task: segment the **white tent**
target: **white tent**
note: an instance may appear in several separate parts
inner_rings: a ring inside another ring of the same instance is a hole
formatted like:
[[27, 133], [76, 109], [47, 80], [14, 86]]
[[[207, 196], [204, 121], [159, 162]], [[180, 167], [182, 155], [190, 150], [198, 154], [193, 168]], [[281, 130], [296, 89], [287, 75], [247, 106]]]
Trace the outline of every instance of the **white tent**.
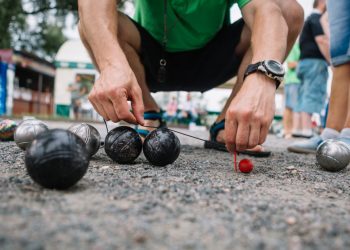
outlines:
[[55, 65], [57, 68], [56, 73], [54, 97], [55, 103], [55, 114], [62, 116], [69, 116], [71, 98], [70, 94], [67, 90], [69, 84], [73, 82], [77, 74], [88, 75], [92, 75], [96, 77], [97, 73], [87, 52], [85, 48], [80, 40], [69, 40], [62, 45], [59, 50], [56, 56], [55, 61]]

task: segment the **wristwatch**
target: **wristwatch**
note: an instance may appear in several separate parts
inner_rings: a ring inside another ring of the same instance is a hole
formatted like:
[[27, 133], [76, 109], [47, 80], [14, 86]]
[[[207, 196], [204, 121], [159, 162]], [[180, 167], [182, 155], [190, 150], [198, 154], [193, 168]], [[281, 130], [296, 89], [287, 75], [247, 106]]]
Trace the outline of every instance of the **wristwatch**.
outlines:
[[273, 60], [263, 60], [265, 61], [257, 62], [258, 63], [248, 65], [244, 75], [244, 79], [249, 75], [256, 72], [260, 72], [264, 74], [268, 77], [276, 81], [276, 90], [282, 82], [284, 78], [285, 72], [285, 70], [282, 64], [277, 61]]

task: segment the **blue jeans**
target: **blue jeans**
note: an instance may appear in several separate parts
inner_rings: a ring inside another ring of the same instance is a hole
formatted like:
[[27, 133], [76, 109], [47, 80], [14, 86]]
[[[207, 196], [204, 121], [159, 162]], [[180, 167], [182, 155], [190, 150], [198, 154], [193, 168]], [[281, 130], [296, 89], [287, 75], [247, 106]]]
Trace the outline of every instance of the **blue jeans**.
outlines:
[[286, 83], [284, 87], [285, 99], [285, 107], [290, 109], [294, 111], [297, 105], [298, 101], [298, 99], [299, 83]]
[[348, 63], [350, 62], [350, 0], [327, 0], [327, 6], [329, 15], [330, 35], [330, 46], [331, 58], [333, 66], [337, 66]]
[[305, 112], [310, 114], [315, 113], [320, 113], [324, 107], [327, 95], [328, 66], [326, 61], [321, 59], [303, 59], [298, 63], [297, 71], [298, 77], [301, 81], [298, 94], [298, 103], [296, 107], [295, 112]]

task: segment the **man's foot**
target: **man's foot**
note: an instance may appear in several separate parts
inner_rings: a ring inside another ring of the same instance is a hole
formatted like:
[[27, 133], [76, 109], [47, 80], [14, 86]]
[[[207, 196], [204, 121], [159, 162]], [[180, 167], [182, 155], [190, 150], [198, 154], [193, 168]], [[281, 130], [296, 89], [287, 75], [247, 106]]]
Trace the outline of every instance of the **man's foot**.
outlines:
[[349, 149], [350, 151], [350, 138], [345, 137], [341, 137], [337, 139], [335, 139], [343, 142], [344, 142]]
[[292, 144], [287, 148], [288, 150], [288, 151], [296, 153], [316, 153], [317, 148], [323, 141], [323, 139], [319, 136], [317, 135], [305, 141], [300, 142], [296, 142]]
[[[145, 126], [138, 125], [136, 129], [136, 130], [140, 135], [140, 136], [144, 138], [145, 137], [152, 131], [156, 129], [154, 128], [166, 127], [166, 123], [162, 120], [162, 115], [161, 111], [146, 111], [148, 112], [144, 112], [144, 118], [145, 122], [144, 124]], [[149, 126], [151, 127], [146, 127]]]
[[313, 135], [311, 134], [306, 134], [298, 133], [294, 133], [293, 132], [292, 137], [297, 138], [302, 138], [309, 139], [313, 137]]

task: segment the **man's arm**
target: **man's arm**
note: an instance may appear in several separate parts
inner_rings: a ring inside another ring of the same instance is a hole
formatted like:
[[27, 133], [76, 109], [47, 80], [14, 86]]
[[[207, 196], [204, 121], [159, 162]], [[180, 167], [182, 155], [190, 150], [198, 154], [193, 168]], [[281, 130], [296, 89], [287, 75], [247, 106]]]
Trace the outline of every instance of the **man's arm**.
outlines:
[[324, 35], [320, 35], [315, 37], [316, 42], [321, 52], [328, 62], [330, 62], [330, 45], [329, 41], [330, 35], [328, 19], [328, 13], [326, 12], [327, 13], [323, 14], [320, 20], [321, 25], [324, 33]]
[[329, 45], [329, 40], [326, 35], [318, 35], [320, 36], [316, 36], [315, 39], [319, 49], [327, 61], [328, 62], [330, 62], [330, 53], [329, 49], [330, 43]]
[[[78, 0], [79, 8], [80, 28], [84, 34], [84, 37], [92, 52], [95, 60], [96, 66], [101, 73], [100, 77], [96, 82], [89, 96], [89, 99], [96, 110], [100, 114], [107, 120], [111, 120], [115, 122], [123, 120], [133, 123], [143, 123], [143, 106], [141, 90], [138, 84], [135, 76], [120, 45], [119, 45], [117, 36], [118, 32], [118, 14], [116, 10], [116, 1], [108, 0]], [[128, 99], [132, 102], [133, 113], [129, 112]]]
[[[264, 142], [267, 136], [269, 127], [274, 115], [275, 105], [275, 95], [276, 87], [275, 82], [264, 75], [259, 73], [255, 73], [250, 75], [246, 78], [242, 87], [231, 103], [226, 115], [225, 131], [226, 143], [227, 148], [232, 152], [236, 149], [243, 150], [254, 147]], [[268, 59], [273, 59], [282, 62], [286, 56], [288, 27], [280, 8], [274, 1], [258, 0], [253, 0], [245, 6], [242, 10], [243, 17], [252, 34], [251, 40], [252, 58], [250, 63], [254, 63]]]
[[[322, 54], [329, 63], [331, 58], [329, 48], [329, 35], [328, 20], [328, 15], [324, 14], [323, 14], [321, 18], [316, 20], [312, 22], [312, 31], [317, 45]], [[325, 27], [326, 29], [323, 28]]]

